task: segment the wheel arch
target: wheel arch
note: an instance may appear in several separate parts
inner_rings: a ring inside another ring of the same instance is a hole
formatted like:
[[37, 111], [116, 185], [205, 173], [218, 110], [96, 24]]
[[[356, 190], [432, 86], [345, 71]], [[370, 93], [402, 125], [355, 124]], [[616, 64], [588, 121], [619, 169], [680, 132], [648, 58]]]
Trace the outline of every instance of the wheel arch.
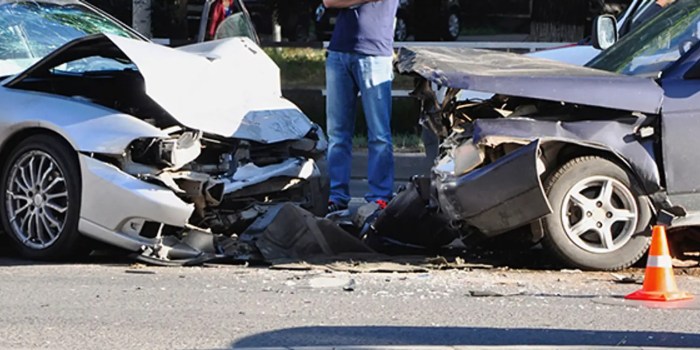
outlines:
[[646, 195], [652, 194], [644, 185], [642, 178], [633, 168], [628, 161], [611, 149], [580, 144], [572, 142], [560, 141], [548, 141], [542, 143], [541, 148], [543, 155], [543, 159], [546, 170], [543, 175], [543, 179], [547, 178], [560, 167], [573, 159], [586, 156], [598, 156], [614, 163], [630, 173]]
[[[596, 156], [607, 160], [615, 164], [630, 174], [643, 192], [641, 198], [653, 214], [656, 210], [655, 207], [649, 196], [651, 195], [650, 191], [645, 187], [641, 177], [624, 158], [612, 150], [604, 148], [585, 145], [572, 142], [560, 141], [549, 141], [542, 143], [540, 148], [543, 156], [539, 158], [544, 162], [545, 167], [545, 171], [541, 176], [543, 183], [560, 168], [572, 160], [577, 158], [589, 156]], [[531, 224], [533, 237], [533, 241], [540, 241], [544, 236], [544, 231], [541, 220], [539, 220]]]
[[[4, 164], [12, 151], [21, 141], [29, 137], [37, 135], [45, 135], [54, 137], [61, 142], [67, 147], [75, 151], [76, 149], [75, 145], [66, 137], [60, 133], [52, 129], [38, 126], [32, 126], [30, 127], [26, 127], [15, 131], [5, 138], [4, 142], [0, 146], [0, 164]], [[77, 161], [78, 159], [77, 150], [74, 154]]]

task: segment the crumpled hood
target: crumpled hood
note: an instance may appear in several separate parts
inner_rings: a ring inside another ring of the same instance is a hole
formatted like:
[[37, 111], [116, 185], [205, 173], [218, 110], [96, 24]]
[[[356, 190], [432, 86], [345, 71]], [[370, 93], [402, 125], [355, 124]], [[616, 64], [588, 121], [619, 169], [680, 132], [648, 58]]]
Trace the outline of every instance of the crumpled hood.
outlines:
[[399, 52], [396, 68], [400, 74], [417, 74], [428, 80], [440, 85], [460, 89], [494, 93], [505, 95], [522, 97], [624, 110], [659, 114], [664, 94], [662, 88], [651, 79], [621, 75], [599, 70], [516, 54], [464, 48], [402, 48]]
[[[110, 35], [99, 34], [75, 40], [61, 47], [5, 84], [10, 87], [38, 70], [50, 68], [75, 59], [97, 55], [105, 57], [127, 57], [138, 69], [144, 80], [146, 94], [178, 122], [187, 127], [232, 138], [244, 121], [252, 116], [258, 119], [265, 115], [272, 117], [278, 114], [294, 119], [307, 119], [299, 109], [286, 99], [282, 98], [279, 69], [271, 59], [255, 44], [247, 38], [233, 38], [175, 49], [152, 43]], [[273, 141], [285, 139], [285, 135], [277, 135]], [[288, 138], [298, 137], [296, 133]]]

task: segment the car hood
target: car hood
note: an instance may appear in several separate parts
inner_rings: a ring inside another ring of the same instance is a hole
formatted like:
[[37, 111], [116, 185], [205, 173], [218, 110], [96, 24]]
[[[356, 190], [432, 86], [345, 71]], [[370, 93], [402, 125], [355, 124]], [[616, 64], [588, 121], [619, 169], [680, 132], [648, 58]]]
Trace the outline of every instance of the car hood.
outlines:
[[306, 119], [302, 112], [290, 102], [282, 98], [278, 67], [259, 47], [247, 38], [236, 38], [175, 49], [148, 42], [111, 35], [98, 34], [74, 40], [53, 52], [22, 73], [4, 84], [9, 87], [31, 76], [33, 72], [40, 72], [77, 59], [96, 55], [113, 58], [127, 58], [137, 67], [145, 82], [145, 93], [179, 123], [187, 127], [227, 137], [234, 137], [243, 123], [252, 116], [258, 119], [266, 115], [270, 118], [277, 114], [298, 119]]
[[454, 88], [545, 100], [624, 110], [659, 114], [664, 94], [662, 88], [652, 79], [621, 75], [599, 70], [516, 54], [464, 48], [402, 48], [399, 52], [396, 67], [400, 74], [416, 74], [439, 85]]

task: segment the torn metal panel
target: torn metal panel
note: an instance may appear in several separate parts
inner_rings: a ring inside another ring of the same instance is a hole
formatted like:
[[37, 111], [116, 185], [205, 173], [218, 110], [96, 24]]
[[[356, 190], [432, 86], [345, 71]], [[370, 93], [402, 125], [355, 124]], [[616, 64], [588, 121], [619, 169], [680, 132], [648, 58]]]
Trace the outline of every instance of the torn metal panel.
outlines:
[[74, 40], [61, 47], [12, 79], [4, 82], [5, 86], [14, 87], [33, 75], [71, 61], [87, 57], [98, 56], [122, 59], [127, 58], [136, 66], [145, 83], [145, 93], [181, 125], [226, 137], [233, 136], [249, 112], [279, 109], [294, 109], [293, 104], [281, 98], [279, 78], [262, 79], [258, 76], [264, 72], [269, 75], [279, 71], [274, 64], [266, 55], [253, 52], [247, 48], [256, 45], [246, 38], [230, 39], [229, 45], [238, 48], [227, 52], [235, 52], [238, 56], [212, 60], [202, 55], [174, 49], [148, 42], [135, 40], [112, 35], [98, 34]]
[[290, 158], [278, 164], [259, 167], [253, 163], [249, 163], [239, 167], [232, 179], [223, 179], [225, 186], [224, 193], [231, 193], [253, 185], [262, 183], [270, 179], [277, 177], [287, 177], [292, 178], [307, 179], [320, 176], [321, 173], [314, 160], [302, 158]]
[[660, 112], [664, 94], [662, 89], [654, 80], [643, 78], [620, 75], [599, 70], [509, 53], [463, 48], [401, 48], [396, 66], [401, 74], [417, 74], [438, 85], [453, 88], [495, 93], [505, 95], [540, 99], [548, 101], [563, 102], [656, 114]]
[[[493, 236], [522, 226], [551, 213], [551, 209], [544, 191], [537, 165], [539, 154], [540, 141], [536, 141], [509, 154], [495, 162], [461, 176], [454, 176], [447, 173], [437, 174], [435, 180], [441, 207], [451, 219], [463, 221], [476, 228], [487, 236]], [[512, 177], [517, 174], [517, 181]]]
[[254, 111], [247, 114], [243, 120], [241, 126], [233, 135], [236, 138], [268, 144], [304, 138], [311, 130], [314, 124], [298, 109], [294, 107], [285, 109], [258, 111]]
[[559, 141], [609, 151], [617, 155], [628, 164], [638, 177], [646, 191], [651, 194], [661, 190], [661, 181], [660, 174], [653, 148], [653, 141], [651, 137], [643, 138], [640, 129], [643, 124], [647, 122], [646, 118], [631, 117], [627, 119], [576, 121], [548, 121], [525, 118], [489, 119], [481, 119], [474, 122], [474, 144], [495, 145], [506, 142], [518, 141], [524, 144], [537, 140], [543, 143], [551, 141]]

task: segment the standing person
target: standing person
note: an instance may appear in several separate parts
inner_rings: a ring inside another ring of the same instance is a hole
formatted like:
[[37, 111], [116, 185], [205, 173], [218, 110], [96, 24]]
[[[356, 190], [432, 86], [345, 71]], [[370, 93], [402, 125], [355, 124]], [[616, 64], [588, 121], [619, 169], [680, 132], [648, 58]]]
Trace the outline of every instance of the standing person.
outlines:
[[217, 0], [214, 4], [213, 8], [211, 12], [211, 20], [208, 32], [209, 38], [211, 39], [215, 38], [216, 32], [220, 24], [227, 18], [232, 15], [234, 11], [234, 7], [233, 0]]
[[394, 167], [393, 148], [390, 124], [392, 108], [393, 51], [394, 23], [399, 0], [323, 0], [325, 7], [340, 9], [329, 47], [326, 65], [327, 99], [327, 124], [329, 140], [328, 161], [331, 184], [329, 211], [333, 212], [346, 209], [350, 200], [349, 186], [350, 182], [352, 153], [352, 138], [354, 133], [357, 98], [360, 93], [368, 130], [368, 148], [369, 153], [368, 170], [369, 191], [364, 198], [369, 202], [376, 202], [382, 210], [393, 195]]

